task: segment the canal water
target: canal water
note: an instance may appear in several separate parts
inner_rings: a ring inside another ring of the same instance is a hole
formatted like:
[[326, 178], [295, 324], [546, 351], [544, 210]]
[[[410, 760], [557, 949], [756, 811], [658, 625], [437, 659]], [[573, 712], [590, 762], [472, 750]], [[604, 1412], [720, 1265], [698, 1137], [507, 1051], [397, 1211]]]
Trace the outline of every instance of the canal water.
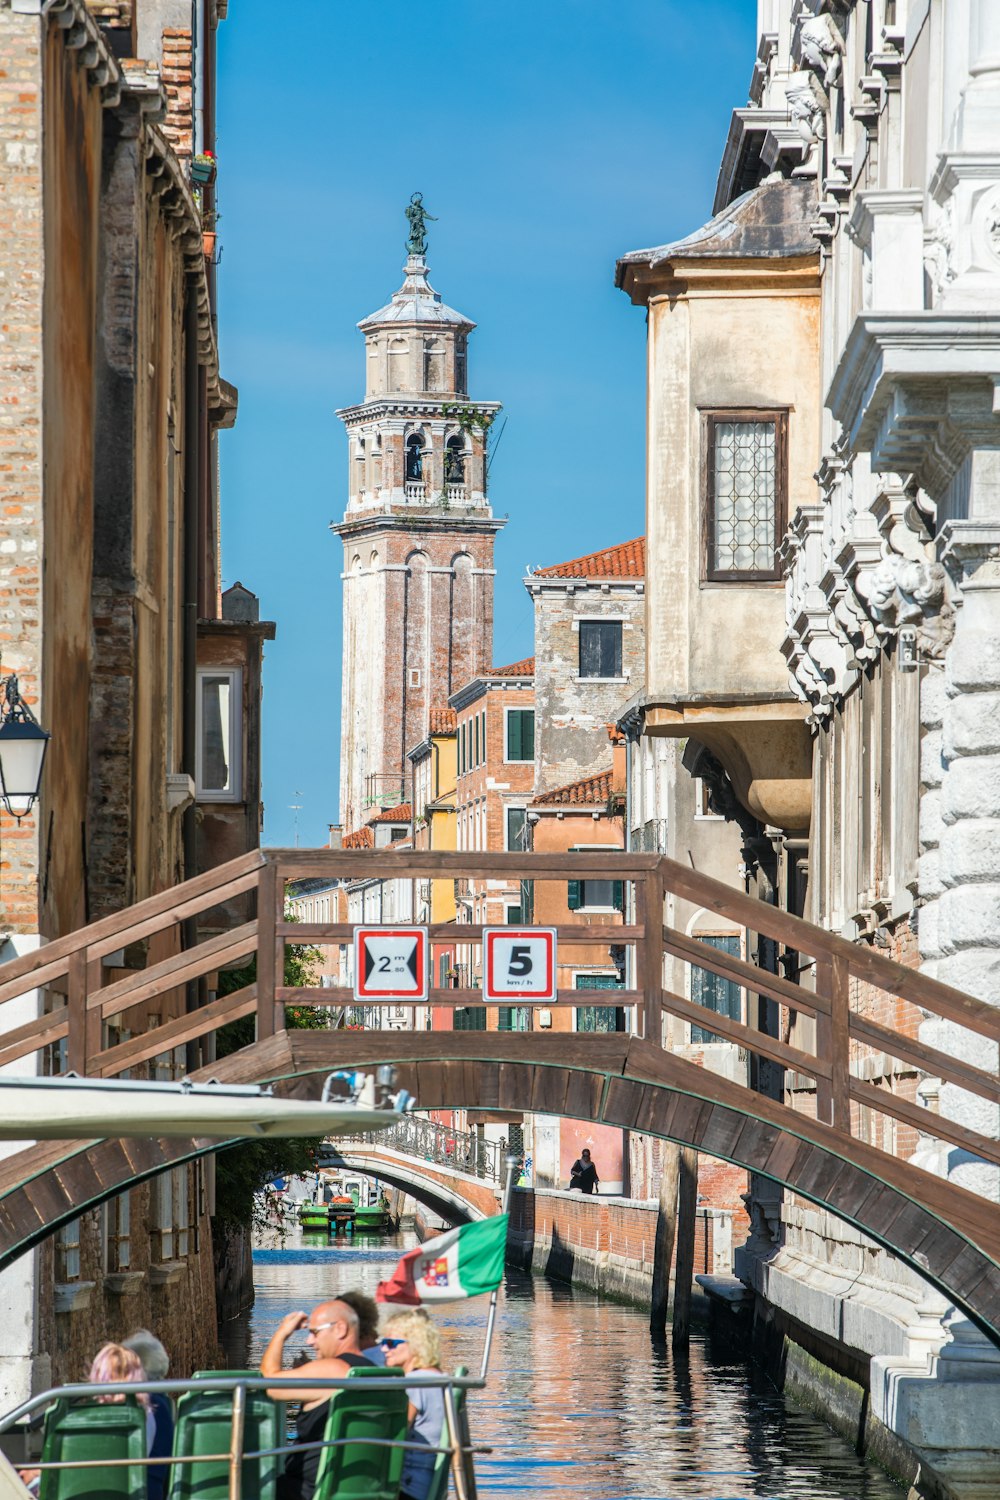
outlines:
[[[474, 1444], [494, 1450], [476, 1461], [480, 1496], [487, 1500], [537, 1496], [544, 1500], [789, 1500], [898, 1500], [903, 1492], [820, 1421], [784, 1399], [760, 1370], [695, 1332], [687, 1359], [651, 1346], [647, 1318], [640, 1309], [606, 1301], [586, 1291], [511, 1270], [502, 1289], [487, 1390], [470, 1394], [470, 1423]], [[282, 1247], [255, 1252], [256, 1304], [251, 1312], [226, 1326], [224, 1348], [231, 1367], [254, 1367], [279, 1319], [289, 1310], [308, 1308], [350, 1287], [372, 1292], [416, 1240], [411, 1234], [330, 1246], [295, 1232]], [[448, 1369], [462, 1362], [478, 1373], [484, 1338], [488, 1298], [435, 1309]]]

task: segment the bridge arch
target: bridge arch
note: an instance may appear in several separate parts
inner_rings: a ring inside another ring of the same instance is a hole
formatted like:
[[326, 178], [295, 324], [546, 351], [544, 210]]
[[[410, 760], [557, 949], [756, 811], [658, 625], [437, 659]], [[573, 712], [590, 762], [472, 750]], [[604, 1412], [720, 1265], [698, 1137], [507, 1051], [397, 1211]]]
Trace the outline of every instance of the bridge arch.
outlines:
[[321, 1164], [335, 1171], [341, 1167], [350, 1172], [368, 1175], [399, 1189], [440, 1217], [455, 1225], [481, 1220], [499, 1209], [499, 1190], [486, 1183], [459, 1172], [423, 1166], [412, 1159], [395, 1152], [380, 1150], [376, 1147], [333, 1143]]
[[[645, 1132], [697, 1149], [774, 1180], [848, 1222], [898, 1256], [954, 1302], [992, 1341], [1000, 1342], [1000, 1207], [952, 1184], [939, 1183], [926, 1172], [642, 1040], [624, 1035], [295, 1031], [279, 1033], [212, 1066], [211, 1075], [233, 1081], [273, 1082], [283, 1094], [315, 1098], [330, 1070], [395, 1063], [402, 1082], [426, 1109], [466, 1107], [563, 1115]], [[0, 1268], [78, 1214], [135, 1183], [228, 1143], [202, 1140], [48, 1143], [0, 1162]]]

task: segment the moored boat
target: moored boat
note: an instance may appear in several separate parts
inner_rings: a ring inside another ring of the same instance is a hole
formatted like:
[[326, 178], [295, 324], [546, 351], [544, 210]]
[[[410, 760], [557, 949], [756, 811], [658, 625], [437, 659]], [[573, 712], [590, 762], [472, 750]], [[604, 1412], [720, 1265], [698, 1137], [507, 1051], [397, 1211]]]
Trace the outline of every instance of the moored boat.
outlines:
[[330, 1208], [326, 1205], [313, 1202], [305, 1202], [299, 1205], [298, 1212], [299, 1223], [303, 1230], [311, 1232], [328, 1231], [330, 1224]]

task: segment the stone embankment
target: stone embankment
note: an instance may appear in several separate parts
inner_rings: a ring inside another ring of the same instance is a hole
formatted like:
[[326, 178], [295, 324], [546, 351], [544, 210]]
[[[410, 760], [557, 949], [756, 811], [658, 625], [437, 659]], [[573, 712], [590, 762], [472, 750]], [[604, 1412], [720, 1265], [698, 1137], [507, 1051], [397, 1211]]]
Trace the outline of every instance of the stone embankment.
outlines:
[[[513, 1194], [507, 1256], [518, 1267], [578, 1284], [602, 1294], [634, 1301], [648, 1306], [651, 1297], [657, 1212], [657, 1200], [635, 1200], [614, 1196], [587, 1197], [567, 1190], [518, 1188]], [[734, 1213], [730, 1210], [707, 1207], [698, 1209], [695, 1233], [695, 1274], [724, 1276], [732, 1271]]]

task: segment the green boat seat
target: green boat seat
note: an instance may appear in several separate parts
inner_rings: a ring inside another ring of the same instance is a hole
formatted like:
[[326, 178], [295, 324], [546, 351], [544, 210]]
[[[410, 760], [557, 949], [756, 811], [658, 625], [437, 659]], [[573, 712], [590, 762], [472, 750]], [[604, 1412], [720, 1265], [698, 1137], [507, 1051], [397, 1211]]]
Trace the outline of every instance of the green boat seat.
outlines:
[[242, 1377], [259, 1377], [260, 1369], [217, 1369], [215, 1370], [200, 1370], [193, 1373], [192, 1379], [199, 1380], [222, 1379], [238, 1379]]
[[144, 1459], [147, 1455], [146, 1410], [135, 1397], [129, 1396], [122, 1401], [110, 1402], [88, 1398], [58, 1399], [45, 1416], [42, 1462], [75, 1462], [100, 1461], [100, 1467], [71, 1470], [41, 1470], [39, 1500], [110, 1500], [113, 1496], [127, 1500], [147, 1500], [147, 1469], [141, 1464], [108, 1467], [109, 1459]]
[[[431, 1481], [426, 1500], [444, 1500], [448, 1492], [448, 1485], [451, 1468], [451, 1455], [447, 1452], [440, 1452], [436, 1455]], [[456, 1414], [460, 1419], [460, 1428], [466, 1393], [464, 1388], [460, 1388], [455, 1391]], [[439, 1442], [443, 1445], [447, 1445], [449, 1438], [446, 1419]], [[467, 1366], [461, 1365], [455, 1369], [455, 1376], [463, 1377], [468, 1374]]]
[[341, 1441], [341, 1446], [322, 1449], [314, 1500], [398, 1500], [405, 1449], [399, 1447], [376, 1446], [373, 1439], [405, 1442], [408, 1423], [408, 1397], [400, 1375], [400, 1389], [365, 1390], [366, 1380], [394, 1376], [397, 1372], [381, 1367], [356, 1367], [351, 1370], [348, 1378], [351, 1383], [338, 1391], [331, 1402], [324, 1435], [326, 1442]]
[[[173, 1451], [174, 1458], [228, 1453], [231, 1439], [232, 1393], [207, 1390], [186, 1392], [177, 1403]], [[172, 1466], [167, 1500], [229, 1500], [229, 1464], [225, 1459]], [[247, 1390], [243, 1448], [249, 1451], [281, 1447], [285, 1441], [284, 1403], [276, 1403], [262, 1390]], [[284, 1463], [280, 1456], [258, 1459], [244, 1459], [242, 1466], [242, 1494], [255, 1500], [274, 1500], [278, 1478]], [[202, 1379], [259, 1373], [246, 1371], [201, 1372]]]

